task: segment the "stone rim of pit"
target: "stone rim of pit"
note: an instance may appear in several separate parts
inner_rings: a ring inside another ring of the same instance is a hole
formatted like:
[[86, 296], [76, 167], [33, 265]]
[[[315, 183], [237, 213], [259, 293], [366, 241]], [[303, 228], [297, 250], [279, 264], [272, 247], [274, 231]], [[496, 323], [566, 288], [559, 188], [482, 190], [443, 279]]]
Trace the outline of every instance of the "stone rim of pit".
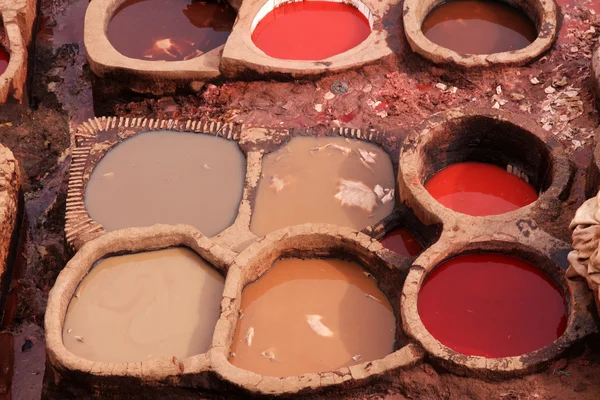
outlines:
[[377, 240], [354, 230], [327, 224], [314, 224], [309, 223], [284, 228], [269, 234], [248, 247], [237, 256], [233, 263], [237, 275], [229, 274], [225, 284], [224, 297], [226, 306], [217, 324], [219, 337], [215, 336], [215, 341], [210, 353], [212, 365], [216, 372], [223, 380], [228, 381], [250, 393], [265, 395], [288, 395], [298, 393], [314, 392], [327, 387], [341, 387], [345, 388], [361, 386], [374, 379], [395, 373], [422, 361], [422, 353], [418, 346], [408, 342], [399, 347], [397, 332], [401, 332], [401, 322], [396, 306], [400, 299], [400, 285], [395, 286], [397, 291], [393, 298], [380, 286], [394, 308], [397, 330], [395, 351], [381, 359], [361, 363], [329, 372], [310, 373], [282, 378], [265, 376], [234, 366], [229, 360], [237, 322], [240, 314], [242, 292], [245, 286], [256, 280], [272, 266], [274, 262], [282, 257], [297, 257], [306, 256], [320, 258], [329, 256], [338, 257], [343, 254], [358, 262], [378, 279], [380, 285], [388, 284], [392, 287], [390, 276], [402, 280], [410, 263], [409, 259], [398, 255], [384, 248]]
[[537, 59], [552, 47], [558, 35], [558, 8], [554, 0], [498, 0], [516, 8], [530, 18], [534, 23], [538, 32], [536, 40], [523, 49], [490, 54], [475, 55], [469, 54], [462, 54], [440, 46], [430, 41], [422, 32], [421, 27], [425, 19], [432, 9], [444, 2], [446, 0], [404, 0], [403, 16], [404, 32], [412, 50], [436, 64], [453, 64], [467, 68], [497, 65], [525, 65]]
[[[183, 375], [198, 375], [207, 374], [211, 369], [209, 351], [180, 360], [173, 357], [162, 357], [140, 362], [115, 363], [91, 361], [75, 355], [66, 348], [63, 342], [63, 330], [65, 318], [70, 301], [76, 293], [78, 286], [98, 260], [115, 255], [159, 250], [171, 247], [185, 247], [194, 252], [224, 276], [236, 267], [231, 265], [236, 254], [217, 245], [194, 228], [187, 225], [155, 225], [148, 228], [130, 228], [110, 232], [85, 244], [62, 270], [49, 294], [44, 323], [47, 353], [50, 365], [54, 372], [58, 372], [64, 380], [77, 381], [79, 375], [84, 374], [91, 380], [90, 384], [95, 387], [112, 386], [124, 379], [130, 384], [137, 385], [145, 381], [160, 381], [168, 378], [178, 380]], [[213, 336], [213, 346], [217, 327]]]
[[[405, 332], [429, 354], [434, 362], [453, 373], [458, 375], [483, 378], [508, 378], [524, 375], [547, 367], [550, 361], [559, 357], [572, 345], [589, 335], [598, 331], [594, 317], [589, 310], [594, 308], [592, 295], [584, 281], [577, 279], [569, 279], [564, 276], [569, 262], [561, 256], [568, 251], [570, 246], [548, 235], [540, 240], [523, 243], [514, 238], [472, 237], [467, 236], [457, 237], [446, 232], [438, 242], [419, 256], [415, 261], [406, 279], [402, 292], [401, 313]], [[456, 256], [475, 253], [480, 254], [491, 253], [517, 257], [540, 269], [561, 291], [565, 304], [568, 317], [566, 330], [557, 340], [537, 350], [519, 356], [494, 358], [464, 355], [446, 346], [437, 340], [425, 327], [418, 312], [418, 299], [419, 293], [428, 275], [438, 266]]]

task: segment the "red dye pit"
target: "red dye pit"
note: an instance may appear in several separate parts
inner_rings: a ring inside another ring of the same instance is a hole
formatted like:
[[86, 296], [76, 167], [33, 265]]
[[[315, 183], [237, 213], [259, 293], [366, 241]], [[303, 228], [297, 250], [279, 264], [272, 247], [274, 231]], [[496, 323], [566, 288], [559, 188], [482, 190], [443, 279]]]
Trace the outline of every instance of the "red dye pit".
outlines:
[[396, 253], [406, 257], [413, 257], [421, 253], [423, 249], [420, 243], [413, 237], [411, 233], [404, 229], [397, 229], [388, 234], [380, 241], [383, 246]]
[[301, 1], [285, 4], [272, 10], [258, 23], [252, 34], [252, 39], [257, 47], [273, 58], [296, 60], [320, 60], [328, 58], [353, 48], [363, 42], [369, 35], [371, 31], [369, 21], [357, 8], [345, 3], [321, 1]]
[[116, 11], [108, 26], [107, 35], [112, 45], [122, 54], [128, 57], [156, 61], [179, 61], [186, 60], [199, 56], [224, 44], [230, 33], [236, 17], [235, 11], [225, 2], [219, 3], [203, 2], [191, 0], [126, 0]]
[[0, 74], [4, 73], [8, 67], [9, 59], [10, 58], [8, 53], [2, 49], [0, 47]]
[[425, 187], [434, 198], [443, 205], [455, 211], [474, 216], [496, 215], [516, 210], [535, 201], [538, 197], [533, 187], [520, 178], [495, 165], [475, 162], [464, 162], [451, 165], [438, 172], [426, 182]]
[[462, 354], [481, 356], [492, 358], [518, 356], [541, 348], [551, 343], [565, 332], [567, 320], [565, 305], [559, 289], [537, 268], [517, 258], [496, 254], [461, 255], [440, 265], [428, 276], [419, 294], [418, 309], [422, 321], [427, 330], [441, 343]]

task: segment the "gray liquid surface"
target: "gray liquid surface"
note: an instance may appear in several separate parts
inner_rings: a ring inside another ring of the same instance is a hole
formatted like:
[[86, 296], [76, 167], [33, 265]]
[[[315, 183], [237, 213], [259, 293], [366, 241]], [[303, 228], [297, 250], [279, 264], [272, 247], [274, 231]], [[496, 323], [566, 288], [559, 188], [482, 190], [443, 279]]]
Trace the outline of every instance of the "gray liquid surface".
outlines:
[[232, 224], [236, 218], [242, 196], [246, 170], [245, 157], [235, 142], [209, 135], [166, 131], [143, 132], [124, 141], [109, 151], [96, 166], [86, 187], [85, 198], [86, 208], [91, 217], [109, 231], [130, 227], [150, 226], [158, 223], [171, 224], [188, 224], [196, 227], [206, 236], [214, 236]]

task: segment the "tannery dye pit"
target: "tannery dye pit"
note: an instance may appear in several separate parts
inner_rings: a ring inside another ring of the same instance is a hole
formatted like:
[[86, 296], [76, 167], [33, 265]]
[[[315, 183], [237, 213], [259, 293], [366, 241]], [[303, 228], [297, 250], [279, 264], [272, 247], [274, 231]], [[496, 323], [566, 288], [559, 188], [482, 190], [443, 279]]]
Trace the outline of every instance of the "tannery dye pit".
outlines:
[[380, 240], [383, 246], [397, 253], [406, 257], [414, 257], [423, 251], [423, 247], [410, 232], [404, 229], [395, 229]]
[[0, 319], [0, 400], [187, 399], [220, 400], [282, 399], [317, 400], [600, 399], [600, 351], [598, 226], [598, 155], [596, 130], [600, 124], [595, 96], [600, 94], [600, 17], [596, 0], [225, 0], [0, 0], [0, 73], [0, 129], [0, 145], [11, 148], [15, 159], [0, 160]]
[[389, 156], [378, 146], [358, 140], [332, 137], [317, 138], [311, 137], [293, 137], [290, 142], [278, 150], [265, 156], [263, 162], [262, 174], [258, 185], [254, 211], [250, 227], [252, 232], [260, 236], [281, 228], [308, 222], [329, 223], [350, 227], [360, 230], [379, 221], [391, 213], [395, 203], [395, 186], [393, 169]]
[[537, 199], [537, 194], [533, 187], [522, 179], [495, 165], [475, 162], [464, 162], [451, 165], [438, 172], [425, 183], [425, 187], [434, 198], [443, 205], [457, 212], [475, 216], [480, 216], [500, 214], [516, 210], [531, 203]]
[[252, 39], [257, 47], [273, 58], [296, 60], [323, 60], [351, 49], [363, 42], [369, 35], [371, 31], [370, 22], [364, 14], [348, 2], [321, 1], [293, 1], [277, 6], [260, 19], [253, 30]]
[[530, 19], [518, 10], [500, 1], [490, 0], [451, 0], [436, 7], [429, 13], [422, 26], [422, 30], [426, 37], [436, 44], [462, 54], [490, 54], [518, 50], [526, 47], [535, 40], [538, 34], [534, 24]]
[[383, 357], [394, 351], [395, 329], [395, 318], [388, 300], [378, 288], [376, 281], [357, 264], [336, 259], [283, 259], [278, 261], [257, 281], [245, 288], [242, 295], [241, 316], [237, 325], [230, 361], [236, 366], [267, 376], [291, 376], [314, 372], [330, 371]]
[[66, 348], [75, 354], [88, 360], [107, 362], [138, 362], [160, 357], [175, 357], [182, 359], [206, 352], [210, 346], [215, 324], [218, 318], [224, 278], [190, 249], [174, 248], [164, 250], [110, 257], [98, 262], [80, 284], [69, 306], [64, 324], [63, 338]]
[[469, 254], [456, 257], [436, 267], [427, 277], [420, 291], [418, 299], [418, 311], [425, 328], [441, 343], [462, 354], [482, 356], [492, 358], [518, 356], [537, 350], [551, 343], [563, 334], [566, 328], [567, 318], [565, 304], [560, 290], [536, 267], [516, 258], [498, 254]]
[[85, 206], [90, 216], [109, 231], [130, 227], [142, 227], [160, 223], [193, 225], [207, 236], [214, 236], [232, 224], [237, 215], [245, 180], [246, 160], [236, 142], [208, 135], [166, 131], [155, 131], [141, 133], [124, 141], [106, 153], [94, 169], [85, 191]]
[[6, 70], [8, 66], [9, 60], [9, 55], [6, 51], [1, 48], [0, 49], [0, 74], [4, 73]]
[[236, 15], [235, 11], [225, 2], [204, 2], [192, 0], [127, 0], [116, 10], [114, 16], [108, 25], [107, 34], [110, 41], [117, 51], [126, 56], [132, 58], [156, 61], [179, 61], [186, 60], [199, 56], [224, 44], [231, 31]]

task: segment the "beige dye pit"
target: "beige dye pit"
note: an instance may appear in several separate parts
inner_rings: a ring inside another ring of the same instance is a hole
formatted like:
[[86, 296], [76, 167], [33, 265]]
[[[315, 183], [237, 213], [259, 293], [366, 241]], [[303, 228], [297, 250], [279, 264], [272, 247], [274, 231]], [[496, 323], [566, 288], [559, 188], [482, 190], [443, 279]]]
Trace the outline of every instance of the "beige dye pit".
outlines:
[[214, 236], [232, 224], [236, 218], [244, 186], [246, 166], [245, 157], [235, 142], [213, 136], [184, 132], [157, 131], [142, 133], [124, 141], [108, 152], [95, 167], [85, 191], [85, 205], [90, 216], [108, 231], [124, 228], [150, 226], [157, 223], [170, 224], [186, 224], [194, 226], [206, 236]]
[[390, 214], [394, 206], [394, 191], [395, 183], [392, 163], [387, 153], [377, 146], [363, 141], [337, 137], [294, 137], [282, 148], [265, 156], [263, 163], [263, 171], [258, 185], [255, 207], [250, 228], [256, 235], [261, 236], [281, 228], [303, 223], [329, 223], [354, 228], [360, 230], [377, 222]]
[[376, 280], [356, 263], [332, 259], [282, 259], [274, 264], [260, 279], [244, 289], [242, 297], [241, 314], [237, 326], [230, 361], [238, 367], [268, 376], [292, 376], [306, 373], [330, 371], [383, 357], [393, 351], [395, 336], [395, 318], [389, 301], [377, 286]]
[[80, 284], [68, 308], [63, 331], [63, 341], [66, 348], [76, 355], [89, 360], [103, 362], [140, 362], [159, 357], [176, 357], [180, 359], [206, 352], [210, 346], [215, 325], [218, 318], [224, 283], [223, 277], [194, 252], [185, 248], [171, 248], [163, 250], [110, 257], [99, 261]]

